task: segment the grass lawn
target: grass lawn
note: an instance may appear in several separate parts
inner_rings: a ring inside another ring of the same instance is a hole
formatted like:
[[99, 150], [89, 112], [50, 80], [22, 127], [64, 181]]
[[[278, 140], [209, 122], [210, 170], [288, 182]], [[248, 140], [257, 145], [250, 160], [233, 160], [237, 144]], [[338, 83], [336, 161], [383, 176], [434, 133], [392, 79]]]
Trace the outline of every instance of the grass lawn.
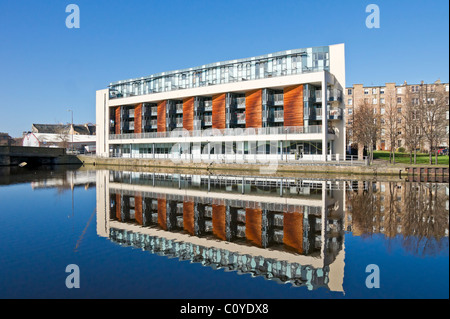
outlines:
[[[398, 163], [409, 164], [410, 162], [409, 153], [400, 153], [396, 152], [395, 155], [395, 162]], [[389, 151], [374, 151], [374, 160], [379, 159], [389, 161]], [[429, 156], [428, 154], [418, 153], [416, 157], [416, 163], [419, 164], [428, 164], [429, 162]], [[441, 165], [449, 165], [449, 156], [440, 155], [439, 157], [438, 155], [438, 164]], [[435, 156], [433, 156], [433, 166], [434, 164]]]

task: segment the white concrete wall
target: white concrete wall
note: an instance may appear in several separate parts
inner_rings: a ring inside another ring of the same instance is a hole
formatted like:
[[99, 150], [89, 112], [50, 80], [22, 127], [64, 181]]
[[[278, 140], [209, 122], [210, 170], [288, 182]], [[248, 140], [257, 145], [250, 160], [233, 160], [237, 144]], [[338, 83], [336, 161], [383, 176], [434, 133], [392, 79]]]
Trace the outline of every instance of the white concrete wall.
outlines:
[[339, 107], [343, 108], [343, 121], [334, 121], [337, 130], [336, 134], [335, 145], [335, 152], [345, 156], [346, 152], [346, 140], [345, 111], [345, 96], [344, 91], [346, 87], [345, 62], [345, 45], [343, 44], [329, 45], [330, 55], [330, 73], [336, 78], [338, 88], [342, 90], [342, 97], [343, 101]]
[[107, 141], [109, 134], [109, 109], [108, 105], [109, 97], [109, 90], [107, 89], [96, 91], [96, 135], [97, 139], [96, 144], [96, 151], [97, 155], [102, 156], [108, 156], [109, 150], [109, 146]]

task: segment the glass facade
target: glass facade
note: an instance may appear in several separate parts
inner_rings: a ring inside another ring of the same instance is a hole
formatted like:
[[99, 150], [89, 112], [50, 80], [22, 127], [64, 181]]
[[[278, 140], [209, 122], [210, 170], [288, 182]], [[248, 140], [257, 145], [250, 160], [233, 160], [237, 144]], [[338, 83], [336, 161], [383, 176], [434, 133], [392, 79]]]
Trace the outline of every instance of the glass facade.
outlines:
[[233, 60], [209, 64], [199, 67], [160, 73], [144, 77], [128, 80], [116, 82], [110, 84], [110, 98], [117, 98], [172, 91], [182, 89], [194, 88], [236, 82], [282, 76], [314, 72], [326, 70], [329, 71], [329, 63], [330, 59], [328, 46], [309, 48], [284, 51], [245, 59]]

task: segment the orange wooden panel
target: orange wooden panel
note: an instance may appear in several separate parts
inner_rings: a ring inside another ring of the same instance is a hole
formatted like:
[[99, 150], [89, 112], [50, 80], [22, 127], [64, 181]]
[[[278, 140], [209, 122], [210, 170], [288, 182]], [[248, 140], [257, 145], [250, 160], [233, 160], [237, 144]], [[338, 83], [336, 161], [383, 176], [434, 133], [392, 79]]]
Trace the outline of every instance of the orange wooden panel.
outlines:
[[162, 101], [157, 104], [157, 132], [165, 132], [166, 130], [166, 101]]
[[246, 227], [245, 231], [246, 235], [246, 238], [255, 244], [260, 247], [262, 246], [262, 210], [260, 209], [246, 208], [246, 223], [245, 221]]
[[295, 86], [291, 86], [284, 89], [284, 126], [304, 126], [304, 115], [303, 110], [304, 112], [303, 91], [303, 85], [299, 85]]
[[136, 105], [134, 111], [134, 133], [142, 133], [142, 103]]
[[253, 90], [255, 91], [246, 92], [246, 98], [245, 102], [246, 106], [246, 128], [258, 128], [262, 127], [262, 90]]
[[294, 212], [292, 213], [284, 213], [283, 224], [283, 243], [288, 246], [292, 248], [299, 253], [303, 253], [303, 213]]
[[119, 106], [115, 108], [115, 134], [120, 134], [120, 111], [121, 107]]
[[212, 98], [212, 128], [221, 129], [225, 129], [226, 127], [226, 93], [215, 95]]
[[142, 196], [135, 196], [135, 219], [138, 224], [141, 225], [143, 224], [143, 209], [142, 200]]
[[117, 220], [121, 221], [121, 198], [120, 194], [116, 194], [116, 216]]
[[183, 203], [183, 227], [189, 234], [194, 235], [195, 224], [194, 215], [194, 202], [190, 202], [186, 201], [184, 202]]
[[226, 240], [226, 219], [225, 221], [226, 214], [226, 206], [224, 205], [214, 205], [213, 203], [212, 208], [212, 220], [213, 234], [220, 239], [225, 240]]
[[159, 226], [165, 230], [167, 230], [166, 207], [166, 199], [158, 198], [158, 213], [157, 211], [158, 217], [158, 222]]
[[192, 131], [194, 126], [194, 97], [190, 97], [183, 100], [183, 128], [187, 130]]

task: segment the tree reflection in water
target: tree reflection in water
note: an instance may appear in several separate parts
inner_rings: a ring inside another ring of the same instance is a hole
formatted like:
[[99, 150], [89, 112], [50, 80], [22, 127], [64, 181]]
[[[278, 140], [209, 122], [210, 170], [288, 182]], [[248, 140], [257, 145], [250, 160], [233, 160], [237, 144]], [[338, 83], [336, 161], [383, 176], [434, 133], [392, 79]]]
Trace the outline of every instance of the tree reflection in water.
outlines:
[[448, 227], [449, 223], [448, 214], [448, 184], [438, 183], [403, 182], [386, 182], [361, 181], [350, 184], [347, 193], [347, 208], [346, 229], [352, 231], [355, 236], [369, 237], [377, 233], [382, 233], [387, 238], [392, 239], [387, 241], [390, 249], [394, 240], [400, 237], [403, 248], [408, 252], [416, 256], [430, 256], [438, 254], [448, 249]]

